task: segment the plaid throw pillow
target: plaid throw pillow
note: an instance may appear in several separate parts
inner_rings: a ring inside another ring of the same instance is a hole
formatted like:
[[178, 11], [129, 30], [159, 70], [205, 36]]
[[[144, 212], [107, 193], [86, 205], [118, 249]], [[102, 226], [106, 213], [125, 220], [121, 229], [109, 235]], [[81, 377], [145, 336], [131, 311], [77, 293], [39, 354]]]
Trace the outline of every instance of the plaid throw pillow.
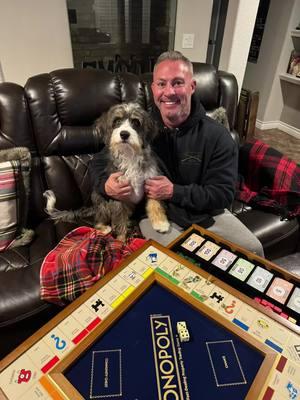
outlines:
[[290, 159], [286, 157], [280, 152], [259, 140], [247, 142], [240, 148], [239, 155], [239, 180], [236, 194], [236, 198], [254, 208], [258, 208], [280, 215], [282, 219], [292, 219], [300, 216], [300, 166]]
[[26, 244], [32, 240], [33, 232], [25, 229], [28, 207], [28, 200], [30, 176], [31, 158], [28, 148], [14, 148], [0, 151], [0, 216], [0, 251], [3, 251], [9, 247], [13, 247]]

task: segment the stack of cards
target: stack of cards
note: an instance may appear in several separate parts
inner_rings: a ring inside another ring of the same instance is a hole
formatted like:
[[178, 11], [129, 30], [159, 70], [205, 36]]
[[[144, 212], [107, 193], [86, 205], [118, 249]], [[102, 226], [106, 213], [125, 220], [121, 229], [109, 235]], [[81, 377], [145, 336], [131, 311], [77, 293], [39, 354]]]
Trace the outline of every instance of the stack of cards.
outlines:
[[254, 297], [265, 299], [268, 304], [281, 311], [284, 310], [281, 315], [287, 317], [292, 314], [291, 320], [300, 323], [300, 288], [295, 284], [283, 278], [278, 276], [275, 270], [271, 271], [261, 263], [257, 265], [239, 253], [238, 255], [231, 251], [220, 243], [215, 243], [211, 237], [202, 236], [196, 229], [194, 232], [188, 233], [186, 237], [174, 245], [172, 249], [176, 252], [177, 249], [183, 256], [205, 269], [210, 273], [214, 273], [223, 280], [237, 288], [244, 293]]

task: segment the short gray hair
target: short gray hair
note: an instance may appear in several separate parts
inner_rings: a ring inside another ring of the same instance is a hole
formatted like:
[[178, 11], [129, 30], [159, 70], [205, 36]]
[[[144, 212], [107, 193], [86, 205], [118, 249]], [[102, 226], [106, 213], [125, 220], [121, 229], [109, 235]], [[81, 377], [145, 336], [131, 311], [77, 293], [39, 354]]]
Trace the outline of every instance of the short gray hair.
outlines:
[[181, 61], [185, 64], [186, 64], [192, 74], [193, 74], [193, 65], [191, 61], [180, 52], [179, 51], [171, 50], [163, 53], [158, 57], [154, 66], [154, 71], [158, 64], [159, 64], [164, 61], [168, 60], [173, 61]]

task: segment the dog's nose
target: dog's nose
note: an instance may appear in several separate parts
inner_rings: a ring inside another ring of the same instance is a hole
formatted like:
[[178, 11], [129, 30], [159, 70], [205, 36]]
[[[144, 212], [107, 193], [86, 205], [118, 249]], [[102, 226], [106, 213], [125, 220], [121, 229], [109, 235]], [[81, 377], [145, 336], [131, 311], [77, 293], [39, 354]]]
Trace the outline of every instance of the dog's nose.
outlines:
[[124, 141], [128, 139], [130, 135], [129, 132], [125, 131], [121, 131], [120, 134], [121, 139], [124, 140]]

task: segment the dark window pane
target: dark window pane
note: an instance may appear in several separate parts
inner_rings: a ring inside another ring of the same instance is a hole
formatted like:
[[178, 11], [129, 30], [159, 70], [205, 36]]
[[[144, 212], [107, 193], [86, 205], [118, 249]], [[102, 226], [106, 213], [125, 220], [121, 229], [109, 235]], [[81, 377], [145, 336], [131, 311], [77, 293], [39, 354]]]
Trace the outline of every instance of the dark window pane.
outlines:
[[74, 66], [78, 68], [82, 67], [103, 68], [113, 71], [130, 71], [136, 73], [151, 71], [156, 58], [162, 52], [174, 47], [176, 8], [176, 0], [67, 0], [74, 62]]

